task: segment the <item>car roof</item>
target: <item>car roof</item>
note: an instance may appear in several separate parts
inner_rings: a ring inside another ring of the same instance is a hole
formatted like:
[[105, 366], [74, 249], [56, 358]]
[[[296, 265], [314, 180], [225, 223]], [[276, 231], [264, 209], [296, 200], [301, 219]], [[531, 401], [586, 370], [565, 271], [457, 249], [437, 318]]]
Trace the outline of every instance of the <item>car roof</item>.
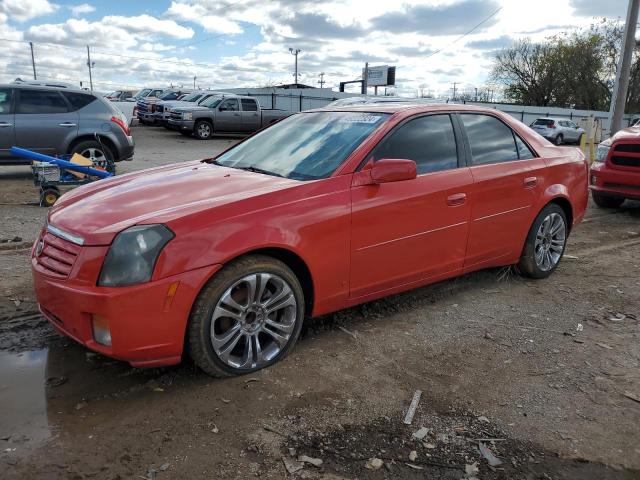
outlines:
[[559, 117], [540, 117], [535, 120], [545, 120], [562, 121], [572, 121], [571, 119]]
[[88, 94], [97, 95], [96, 93], [74, 86], [67, 86], [52, 84], [31, 84], [24, 82], [17, 82], [19, 83], [0, 84], [0, 88], [17, 88], [21, 89], [25, 88], [32, 89], [53, 90], [67, 92], [72, 92]]
[[418, 113], [436, 111], [450, 111], [454, 110], [459, 111], [482, 112], [487, 113], [495, 113], [496, 109], [477, 106], [453, 103], [423, 103], [385, 102], [381, 103], [360, 104], [344, 106], [328, 107], [311, 110], [309, 111], [323, 111], [377, 113], [383, 113], [394, 114], [399, 112]]

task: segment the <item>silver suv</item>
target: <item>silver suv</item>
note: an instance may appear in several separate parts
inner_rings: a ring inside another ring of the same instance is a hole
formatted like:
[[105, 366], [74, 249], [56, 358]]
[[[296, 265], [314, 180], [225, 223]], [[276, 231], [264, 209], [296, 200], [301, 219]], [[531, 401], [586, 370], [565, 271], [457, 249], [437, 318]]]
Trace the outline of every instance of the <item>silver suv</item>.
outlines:
[[95, 161], [107, 158], [115, 161], [128, 160], [132, 158], [134, 151], [134, 142], [129, 129], [128, 121], [122, 112], [108, 101], [87, 91], [70, 88], [32, 85], [16, 83], [0, 85], [0, 164], [28, 164], [28, 160], [12, 157], [10, 151], [11, 146], [17, 146], [52, 156], [78, 153]]
[[581, 138], [585, 131], [571, 120], [560, 118], [544, 117], [546, 118], [539, 118], [530, 125], [532, 129], [556, 145], [560, 145], [564, 143], [580, 143]]

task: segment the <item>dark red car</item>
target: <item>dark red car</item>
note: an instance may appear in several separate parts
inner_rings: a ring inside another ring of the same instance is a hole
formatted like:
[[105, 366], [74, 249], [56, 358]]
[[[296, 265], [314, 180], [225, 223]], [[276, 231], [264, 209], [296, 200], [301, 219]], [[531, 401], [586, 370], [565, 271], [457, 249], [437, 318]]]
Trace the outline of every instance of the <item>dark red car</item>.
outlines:
[[631, 127], [618, 131], [615, 135], [599, 144], [596, 151], [596, 158], [591, 167], [590, 186], [593, 200], [599, 207], [612, 208], [620, 207], [626, 199], [640, 199], [640, 127]]
[[561, 259], [569, 232], [583, 219], [588, 198], [586, 161], [577, 149], [557, 148], [516, 120], [495, 110], [455, 105], [369, 105], [301, 112], [261, 131], [213, 159], [167, 166], [94, 182], [64, 195], [49, 212], [48, 222], [32, 249], [32, 265], [36, 292], [41, 311], [58, 330], [96, 351], [143, 367], [179, 363], [187, 345], [194, 362], [211, 375], [229, 375], [250, 372], [276, 362], [292, 349], [306, 316], [316, 316], [483, 268], [517, 264], [522, 273], [535, 279], [550, 276]]

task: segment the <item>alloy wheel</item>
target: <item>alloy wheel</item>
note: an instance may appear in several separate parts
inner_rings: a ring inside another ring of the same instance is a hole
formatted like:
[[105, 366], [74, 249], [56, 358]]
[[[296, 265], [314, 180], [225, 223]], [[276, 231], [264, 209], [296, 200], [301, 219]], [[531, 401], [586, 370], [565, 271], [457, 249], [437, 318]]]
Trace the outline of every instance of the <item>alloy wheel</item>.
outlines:
[[104, 153], [100, 148], [88, 148], [80, 152], [81, 155], [91, 160], [94, 165], [99, 164], [106, 161], [106, 157]]
[[291, 286], [280, 276], [270, 273], [253, 273], [238, 280], [225, 291], [215, 306], [211, 319], [210, 336], [213, 349], [218, 358], [228, 366], [239, 369], [252, 369], [259, 368], [271, 362], [287, 345], [295, 329], [297, 312], [297, 302]]
[[566, 226], [564, 220], [560, 214], [556, 213], [551, 213], [544, 218], [540, 225], [536, 234], [534, 252], [534, 256], [536, 264], [542, 271], [549, 271], [557, 264], [562, 256], [565, 247], [566, 235]]
[[198, 127], [198, 135], [202, 138], [207, 138], [209, 137], [211, 133], [211, 129], [209, 125], [207, 123], [203, 122]]

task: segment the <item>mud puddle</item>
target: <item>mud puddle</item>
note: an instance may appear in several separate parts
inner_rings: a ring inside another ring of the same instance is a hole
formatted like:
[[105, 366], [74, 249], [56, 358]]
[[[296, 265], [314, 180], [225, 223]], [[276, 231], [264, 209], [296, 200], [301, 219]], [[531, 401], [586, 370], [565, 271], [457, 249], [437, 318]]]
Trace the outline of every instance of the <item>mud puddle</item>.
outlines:
[[176, 377], [184, 374], [185, 367], [169, 369], [135, 369], [125, 363], [112, 360], [89, 351], [65, 339], [56, 339], [46, 348], [18, 352], [0, 351], [0, 444], [0, 457], [9, 462], [29, 454], [36, 448], [61, 433], [81, 433], [87, 426], [85, 407], [91, 405], [91, 416], [108, 417], [108, 413], [114, 410], [118, 399], [144, 396], [173, 383]]

